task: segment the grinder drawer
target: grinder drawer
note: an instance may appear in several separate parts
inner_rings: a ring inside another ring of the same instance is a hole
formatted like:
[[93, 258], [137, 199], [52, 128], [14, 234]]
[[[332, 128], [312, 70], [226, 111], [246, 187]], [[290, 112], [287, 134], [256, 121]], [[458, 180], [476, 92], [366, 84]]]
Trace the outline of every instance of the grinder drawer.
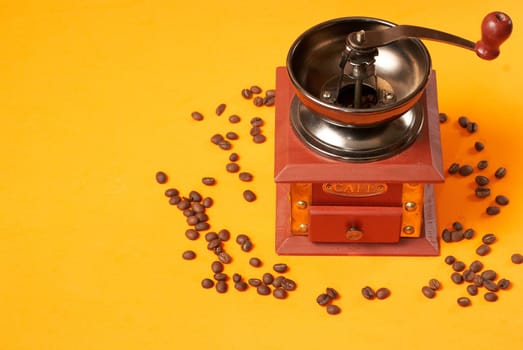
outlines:
[[373, 206], [313, 206], [309, 207], [309, 239], [314, 242], [334, 242], [338, 243], [342, 242], [353, 243], [389, 243], [398, 242], [400, 238], [402, 208], [398, 206], [387, 207]]

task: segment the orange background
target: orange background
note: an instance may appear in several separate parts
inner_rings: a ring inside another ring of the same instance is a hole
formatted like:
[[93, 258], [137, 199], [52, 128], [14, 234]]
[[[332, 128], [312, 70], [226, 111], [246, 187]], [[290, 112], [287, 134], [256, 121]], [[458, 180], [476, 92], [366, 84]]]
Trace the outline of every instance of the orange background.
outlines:
[[[523, 344], [523, 266], [510, 263], [510, 254], [523, 251], [521, 164], [523, 99], [521, 95], [523, 40], [519, 27], [523, 20], [523, 7], [516, 1], [440, 1], [435, 3], [404, 1], [263, 1], [198, 2], [109, 0], [73, 1], [4, 1], [0, 6], [0, 160], [0, 349], [297, 349], [342, 348], [467, 349], [520, 348]], [[256, 83], [266, 89], [275, 87], [275, 67], [284, 65], [289, 46], [302, 32], [317, 23], [337, 17], [360, 15], [382, 18], [393, 22], [433, 27], [475, 40], [479, 39], [479, 26], [484, 14], [494, 10], [506, 11], [513, 19], [515, 30], [496, 61], [484, 62], [468, 51], [427, 41], [437, 75], [440, 108], [451, 118], [442, 128], [445, 169], [452, 161], [474, 164], [483, 157], [492, 165], [484, 172], [490, 176], [499, 165], [509, 169], [506, 178], [492, 183], [493, 194], [506, 194], [511, 201], [496, 218], [482, 214], [492, 198], [480, 201], [473, 198], [473, 178], [452, 177], [436, 188], [439, 230], [457, 220], [478, 232], [474, 240], [442, 245], [441, 257], [279, 257], [274, 253], [275, 187], [272, 180], [274, 108], [256, 108], [240, 96], [241, 89]], [[238, 272], [247, 277], [258, 277], [278, 261], [291, 265], [289, 275], [299, 286], [286, 301], [257, 295], [253, 288], [241, 294], [231, 287], [226, 295], [200, 288], [200, 279], [210, 276], [211, 254], [206, 251], [204, 240], [188, 241], [185, 237], [186, 222], [178, 210], [168, 205], [161, 186], [153, 178], [158, 169], [168, 172], [171, 185], [186, 193], [194, 188], [216, 199], [214, 207], [208, 210], [213, 228], [248, 234], [256, 244], [251, 254], [244, 254], [233, 241], [225, 244], [235, 259], [226, 272]], [[491, 253], [480, 260], [514, 283], [510, 290], [500, 292], [497, 303], [487, 303], [479, 294], [468, 309], [457, 306], [456, 298], [466, 294], [464, 286], [453, 285], [443, 257], [451, 253], [468, 264], [477, 257], [474, 252], [483, 234], [490, 232], [499, 236]], [[258, 195], [258, 201], [246, 205], [240, 194], [246, 186], [224, 170], [227, 154], [208, 142], [212, 134], [232, 130], [242, 135], [235, 145], [242, 168], [256, 174], [251, 187]], [[329, 285], [342, 294], [336, 302], [343, 310], [339, 316], [329, 316], [314, 300]], [[268, 142], [257, 146], [250, 141], [248, 120], [254, 116], [265, 118]], [[366, 301], [359, 292], [365, 286], [388, 287], [393, 294], [384, 301]], [[440, 279], [444, 288], [430, 301], [419, 290], [433, 277]], [[456, 119], [463, 114], [479, 124], [479, 131], [472, 136], [457, 126]], [[257, 271], [246, 263], [251, 256], [259, 256], [266, 265]], [[215, 176], [219, 183], [210, 189], [199, 182], [202, 176]], [[194, 249], [199, 257], [192, 262], [180, 259], [185, 249]], [[216, 117], [213, 109], [222, 101], [229, 105], [224, 116]], [[241, 124], [230, 125], [225, 116], [235, 113], [243, 117]], [[486, 149], [478, 155], [471, 148], [476, 139], [485, 143]], [[205, 120], [199, 123], [189, 117], [195, 109], [205, 114]]]

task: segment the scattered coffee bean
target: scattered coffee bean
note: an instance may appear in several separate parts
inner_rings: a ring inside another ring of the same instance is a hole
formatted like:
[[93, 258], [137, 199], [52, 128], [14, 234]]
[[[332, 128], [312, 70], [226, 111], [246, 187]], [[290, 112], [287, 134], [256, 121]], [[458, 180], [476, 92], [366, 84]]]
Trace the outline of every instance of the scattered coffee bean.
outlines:
[[286, 278], [283, 276], [279, 276], [277, 277], [273, 280], [272, 285], [276, 288], [278, 288], [282, 286], [282, 281]]
[[327, 306], [326, 310], [328, 314], [332, 315], [336, 315], [340, 313], [341, 312], [341, 308], [339, 306], [332, 304], [331, 304]]
[[235, 173], [239, 171], [240, 170], [240, 166], [236, 163], [232, 162], [226, 165], [226, 171], [230, 173]]
[[441, 284], [440, 281], [434, 278], [433, 278], [429, 280], [429, 285], [428, 285], [431, 289], [435, 291], [440, 289], [441, 288]]
[[164, 184], [168, 181], [168, 177], [166, 173], [162, 171], [158, 171], [155, 176], [156, 180], [159, 184]]
[[238, 154], [233, 152], [234, 153], [231, 153], [229, 157], [229, 161], [234, 162], [238, 161], [239, 160], [239, 156]]
[[316, 301], [320, 306], [324, 306], [330, 303], [331, 299], [331, 298], [328, 294], [324, 293], [321, 294], [317, 296]]
[[257, 126], [253, 126], [250, 130], [250, 134], [251, 136], [255, 136], [261, 134], [261, 128]]
[[196, 254], [195, 252], [191, 250], [186, 250], [188, 251], [184, 251], [182, 255], [183, 259], [188, 260], [192, 260], [196, 258]]
[[177, 205], [177, 208], [183, 211], [184, 210], [189, 208], [190, 207], [190, 203], [188, 199], [184, 198], [183, 197]]
[[210, 141], [214, 144], [219, 145], [220, 142], [224, 141], [224, 136], [220, 134], [215, 134], [211, 137]]
[[[218, 234], [216, 232], [212, 231], [208, 232], [207, 232], [204, 237], [207, 242], [215, 241], [218, 240]], [[216, 242], [217, 244], [218, 246], [220, 242]]]
[[423, 286], [422, 289], [422, 293], [428, 298], [434, 298], [435, 294], [436, 294], [434, 290], [428, 286]]
[[193, 215], [194, 216], [191, 216], [187, 217], [187, 221], [186, 219], [187, 224], [191, 226], [196, 225], [199, 221], [197, 217]]
[[203, 185], [212, 186], [216, 184], [216, 179], [213, 177], [203, 177], [202, 180]]
[[470, 265], [470, 270], [475, 273], [480, 272], [483, 268], [483, 263], [478, 260], [474, 260]]
[[496, 283], [493, 281], [488, 279], [484, 279], [483, 283], [483, 287], [484, 287], [488, 290], [492, 292], [497, 292], [499, 289], [497, 283]]
[[486, 270], [482, 272], [481, 276], [483, 279], [484, 280], [490, 280], [492, 281], [496, 279], [497, 277], [497, 273], [493, 270]]
[[209, 208], [212, 207], [212, 206], [214, 202], [212, 198], [208, 197], [207, 197], [205, 198], [204, 198], [202, 202], [202, 206], [205, 208]]
[[265, 96], [264, 100], [263, 101], [264, 105], [267, 106], [273, 106], [275, 103], [275, 97], [273, 96]]
[[253, 117], [250, 121], [250, 123], [253, 128], [256, 127], [260, 127], [264, 125], [264, 120], [262, 118], [258, 117]]
[[503, 206], [508, 204], [509, 202], [509, 198], [503, 195], [499, 195], [495, 197], [495, 201], [498, 205], [502, 205]]
[[196, 240], [198, 239], [200, 235], [199, 232], [193, 229], [187, 229], [185, 232], [185, 236], [190, 240]]
[[238, 283], [236, 282], [240, 282], [242, 280], [242, 276], [240, 274], [236, 273], [234, 273], [232, 277], [233, 282]]
[[464, 238], [467, 239], [471, 239], [473, 238], [475, 233], [474, 229], [470, 228], [469, 228], [465, 230], [463, 234], [464, 234]]
[[224, 268], [223, 264], [219, 261], [214, 261], [211, 265], [211, 269], [215, 274], [223, 272]]
[[217, 116], [221, 116], [225, 110], [226, 108], [226, 104], [222, 103], [217, 106], [215, 111]]
[[502, 167], [499, 167], [495, 172], [495, 174], [494, 174], [496, 178], [500, 179], [506, 176], [506, 172], [507, 172], [506, 168]]
[[489, 245], [495, 242], [496, 240], [496, 236], [492, 233], [487, 233], [489, 234], [485, 234], [482, 238], [482, 242], [485, 244], [489, 244]]
[[275, 97], [276, 95], [276, 90], [272, 89], [268, 89], [267, 91], [266, 89], [266, 97]]
[[456, 272], [455, 272], [451, 274], [451, 279], [454, 283], [458, 284], [462, 284], [464, 282], [464, 278], [463, 277], [460, 273]]
[[497, 285], [499, 289], [503, 289], [504, 290], [509, 288], [511, 284], [510, 280], [503, 278], [498, 281]]
[[230, 117], [229, 115], [228, 121], [233, 124], [239, 123], [241, 120], [241, 118], [237, 115], [231, 115]]
[[220, 261], [221, 262], [225, 264], [230, 264], [232, 262], [232, 258], [227, 252], [223, 251], [218, 254], [218, 258]]
[[201, 282], [201, 286], [206, 289], [212, 288], [214, 286], [214, 282], [213, 280], [208, 278], [204, 278]]
[[334, 288], [328, 287], [326, 289], [326, 294], [332, 299], [337, 299], [339, 295], [337, 291]]
[[244, 199], [248, 202], [252, 202], [256, 200], [257, 197], [256, 197], [255, 193], [250, 190], [245, 190], [243, 193], [243, 195]]
[[446, 242], [451, 242], [452, 240], [452, 235], [451, 231], [446, 228], [442, 231], [442, 240]]
[[478, 186], [484, 186], [488, 185], [490, 181], [489, 180], [486, 176], [480, 175], [479, 175], [475, 177], [475, 181]]
[[467, 126], [467, 131], [470, 133], [474, 133], [478, 131], [478, 124], [475, 122], [469, 122]]
[[471, 305], [471, 300], [467, 297], [459, 297], [457, 300], [458, 305], [463, 307], [467, 307], [467, 306]]
[[264, 102], [264, 101], [263, 97], [259, 96], [256, 96], [253, 100], [253, 104], [258, 107], [263, 106]]
[[217, 281], [216, 286], [216, 291], [219, 293], [226, 293], [228, 289], [228, 285], [227, 285], [226, 281], [220, 280], [222, 281]]
[[456, 260], [455, 256], [449, 255], [445, 257], [445, 263], [449, 264], [447, 265], [453, 265]]
[[191, 115], [192, 118], [197, 121], [201, 121], [205, 118], [204, 117], [200, 112], [194, 111], [196, 112], [192, 112]]
[[249, 264], [252, 266], [257, 268], [262, 266], [262, 262], [259, 258], [255, 257], [252, 257], [251, 259], [250, 257]]
[[243, 243], [242, 242], [241, 249], [242, 251], [247, 252], [251, 251], [253, 246], [252, 242], [249, 240], [248, 240]]
[[379, 288], [376, 292], [376, 298], [379, 299], [385, 299], [389, 297], [391, 293], [389, 289], [387, 288]]
[[283, 273], [287, 272], [288, 268], [287, 264], [283, 263], [278, 263], [273, 265], [273, 269], [274, 271], [279, 273]]
[[463, 230], [463, 224], [461, 222], [457, 221], [455, 221], [452, 225], [453, 229], [457, 231], [459, 231]]
[[227, 140], [223, 140], [218, 143], [218, 145], [219, 147], [224, 150], [230, 150], [232, 148], [232, 144], [228, 141]]
[[489, 245], [483, 244], [476, 249], [476, 254], [481, 255], [479, 256], [484, 256], [488, 254], [490, 252], [491, 248], [490, 249]]
[[223, 229], [219, 231], [217, 235], [220, 240], [224, 242], [228, 241], [230, 238], [230, 231], [226, 229]]
[[486, 214], [490, 216], [492, 216], [496, 215], [500, 213], [500, 208], [497, 206], [488, 206], [486, 209]]
[[472, 282], [473, 281], [475, 277], [475, 273], [472, 270], [468, 269], [464, 271], [463, 272], [462, 274], [464, 281], [468, 282]]
[[489, 164], [487, 160], [480, 160], [477, 164], [477, 168], [480, 170], [486, 169], [487, 168]]
[[511, 255], [511, 259], [512, 263], [517, 264], [522, 264], [523, 262], [523, 255], [519, 253], [515, 253]]
[[202, 199], [202, 197], [200, 193], [196, 191], [193, 190], [189, 192], [189, 197], [188, 197], [190, 201], [196, 202], [200, 202]]
[[249, 237], [247, 235], [243, 234], [238, 234], [236, 237], [236, 243], [240, 244], [240, 245], [244, 243], [249, 240]]
[[458, 124], [463, 128], [467, 128], [467, 126], [469, 123], [469, 119], [465, 116], [460, 116], [458, 119]]
[[261, 279], [255, 278], [251, 278], [249, 279], [248, 280], [248, 284], [252, 286], [253, 287], [257, 287], [261, 285], [262, 285], [262, 283]]
[[297, 285], [296, 285], [295, 281], [292, 280], [287, 278], [283, 278], [281, 282], [281, 287], [288, 291], [292, 291], [296, 289]]
[[268, 273], [264, 273], [262, 277], [262, 280], [264, 284], [269, 285], [274, 281], [274, 276], [270, 273], [266, 272]]
[[239, 291], [244, 291], [248, 289], [248, 284], [246, 282], [242, 281], [237, 281], [239, 282], [235, 282], [234, 287]]
[[173, 188], [168, 188], [170, 189], [167, 189], [164, 193], [166, 197], [170, 197], [177, 196], [179, 195], [179, 191], [177, 189]]
[[458, 242], [464, 239], [464, 235], [462, 231], [452, 231], [451, 234], [451, 241], [454, 242]]
[[286, 299], [288, 295], [288, 292], [284, 289], [280, 287], [279, 288], [275, 288], [273, 291], [273, 296], [277, 299]]
[[239, 139], [239, 135], [235, 132], [227, 132], [225, 136], [227, 139], [231, 140], [235, 140]]
[[445, 113], [439, 113], [439, 119], [440, 123], [445, 123], [448, 119], [448, 115]]
[[263, 284], [262, 284], [257, 287], [257, 293], [260, 295], [267, 295], [271, 294], [271, 289], [270, 287]]
[[455, 261], [452, 265], [453, 270], [457, 272], [460, 272], [464, 270], [466, 266], [464, 262], [460, 261]]
[[473, 282], [475, 286], [479, 287], [483, 286], [483, 281], [484, 281], [483, 277], [480, 276], [482, 275], [476, 275], [474, 278]]
[[215, 273], [217, 274], [213, 274], [215, 275], [213, 276], [216, 281], [226, 281], [228, 279], [228, 275], [224, 273]]
[[474, 144], [474, 146], [475, 150], [479, 152], [483, 150], [485, 147], [483, 143], [478, 141], [477, 140]]
[[242, 97], [244, 97], [246, 99], [251, 99], [252, 97], [252, 93], [250, 89], [243, 89], [241, 92]]
[[488, 187], [478, 187], [477, 189], [476, 187], [475, 193], [476, 197], [481, 198], [485, 198], [489, 196], [490, 196], [491, 191], [490, 190]]
[[240, 180], [244, 182], [248, 182], [252, 181], [253, 177], [253, 175], [251, 173], [247, 172], [240, 172], [239, 175], [238, 174]]
[[262, 134], [257, 134], [259, 135], [255, 135], [253, 138], [254, 143], [261, 144], [259, 143], [264, 143], [266, 140], [266, 136]]
[[458, 173], [462, 176], [468, 176], [473, 173], [473, 167], [470, 165], [463, 165], [459, 167]]
[[498, 298], [497, 294], [492, 292], [488, 292], [484, 294], [484, 298], [486, 301], [493, 302], [497, 300]]
[[467, 292], [472, 296], [474, 296], [478, 294], [478, 287], [476, 285], [472, 284], [471, 284], [467, 286]]
[[447, 171], [450, 174], [454, 174], [458, 172], [460, 168], [460, 165], [457, 163], [452, 163], [449, 167]]
[[174, 205], [178, 205], [182, 199], [180, 196], [176, 195], [169, 198], [169, 204]]
[[204, 231], [209, 229], [210, 227], [209, 223], [205, 222], [199, 222], [194, 226], [194, 230], [195, 229], [199, 231]]
[[187, 217], [194, 216], [195, 214], [195, 212], [190, 208], [186, 208], [188, 209], [183, 210], [183, 215]]
[[375, 293], [373, 289], [371, 287], [367, 286], [363, 288], [362, 288], [361, 292], [364, 298], [371, 300], [375, 298]]
[[251, 93], [255, 94], [259, 94], [263, 91], [262, 90], [259, 86], [255, 85], [251, 86], [250, 89]]

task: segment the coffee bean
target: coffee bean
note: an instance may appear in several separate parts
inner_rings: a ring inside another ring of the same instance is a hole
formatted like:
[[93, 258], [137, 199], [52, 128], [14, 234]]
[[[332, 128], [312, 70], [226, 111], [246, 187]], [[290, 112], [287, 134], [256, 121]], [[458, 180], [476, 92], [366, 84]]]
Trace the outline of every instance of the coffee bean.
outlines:
[[489, 164], [487, 160], [480, 160], [477, 164], [477, 168], [480, 170], [486, 169], [487, 168]]
[[[207, 242], [209, 242], [213, 241], [218, 240], [218, 234], [216, 232], [212, 231], [206, 233], [204, 237]], [[219, 245], [220, 242], [216, 242], [219, 243], [216, 245]]]
[[273, 264], [273, 269], [274, 271], [279, 273], [283, 273], [287, 272], [288, 268], [287, 264], [283, 263]]
[[228, 141], [227, 140], [223, 140], [218, 143], [218, 145], [219, 147], [224, 150], [230, 150], [232, 148], [232, 144]]
[[237, 115], [231, 115], [230, 117], [229, 115], [228, 121], [233, 124], [239, 123], [241, 120], [241, 118]]
[[204, 213], [205, 211], [205, 207], [199, 202], [192, 202], [191, 205], [192, 210], [197, 214], [200, 213]]
[[236, 243], [240, 244], [240, 245], [247, 241], [248, 239], [249, 241], [249, 237], [247, 235], [243, 234], [238, 234], [236, 237]]
[[379, 288], [376, 292], [376, 298], [379, 299], [384, 299], [390, 296], [390, 290], [386, 288]]
[[197, 218], [199, 223], [206, 222], [210, 219], [209, 218], [208, 215], [203, 212], [199, 212], [195, 214], [196, 218]]
[[482, 242], [485, 244], [489, 244], [489, 245], [495, 242], [496, 240], [496, 236], [492, 233], [487, 233], [489, 234], [485, 234], [482, 238]]
[[202, 199], [202, 197], [200, 193], [196, 191], [193, 190], [189, 192], [189, 197], [190, 201], [196, 202], [200, 202]]
[[267, 295], [271, 294], [271, 288], [268, 286], [262, 284], [257, 287], [257, 293], [260, 295]]
[[339, 295], [337, 291], [333, 288], [330, 287], [326, 288], [326, 294], [332, 299], [337, 299]]
[[186, 219], [187, 224], [191, 226], [196, 225], [199, 221], [197, 217], [193, 215], [194, 216], [191, 216], [187, 217], [187, 221]]
[[477, 285], [471, 284], [467, 286], [467, 292], [472, 296], [474, 296], [478, 294], [478, 287], [476, 286]]
[[473, 282], [475, 286], [479, 287], [483, 286], [483, 281], [484, 281], [483, 277], [479, 276], [481, 275], [476, 275], [474, 278]]
[[252, 97], [252, 93], [250, 89], [243, 89], [241, 92], [242, 97], [244, 97], [246, 99], [251, 99]]
[[185, 236], [190, 240], [196, 240], [198, 239], [200, 235], [199, 232], [193, 229], [187, 229], [185, 232]]
[[522, 264], [523, 262], [523, 255], [519, 253], [515, 253], [511, 255], [511, 261], [515, 264]]
[[158, 171], [155, 176], [156, 180], [159, 184], [164, 184], [168, 181], [168, 177], [166, 173], [162, 171]]
[[375, 293], [373, 289], [371, 287], [367, 286], [363, 288], [362, 288], [361, 292], [364, 298], [371, 300], [375, 298]]
[[446, 228], [442, 231], [442, 240], [445, 242], [451, 242], [452, 240], [452, 235], [451, 231]]
[[234, 162], [238, 161], [239, 159], [239, 155], [236, 153], [231, 153], [229, 157], [229, 161]]
[[455, 261], [452, 265], [453, 270], [457, 272], [460, 272], [464, 270], [466, 266], [464, 262], [460, 261]]
[[467, 307], [467, 306], [471, 305], [471, 302], [469, 298], [467, 297], [459, 297], [457, 300], [458, 305], [463, 307]]
[[249, 132], [251, 136], [255, 136], [261, 134], [261, 128], [257, 126], [253, 126], [250, 130], [250, 132]]
[[475, 181], [478, 186], [484, 186], [488, 185], [490, 181], [489, 180], [486, 176], [480, 175], [479, 175], [475, 177]]
[[275, 103], [275, 97], [273, 96], [265, 96], [264, 101], [263, 99], [263, 104], [266, 106], [273, 106]]
[[473, 281], [475, 277], [475, 273], [471, 270], [470, 269], [466, 269], [462, 274], [464, 280], [468, 282], [472, 282]]
[[263, 97], [259, 96], [256, 96], [253, 100], [253, 104], [258, 107], [263, 106], [264, 102], [264, 101]]
[[186, 208], [188, 209], [183, 210], [183, 212], [182, 212], [185, 217], [195, 216], [195, 212], [190, 208]]
[[284, 289], [280, 287], [281, 288], [275, 288], [273, 291], [273, 296], [278, 299], [286, 299], [288, 295], [288, 292]]
[[454, 230], [459, 231], [463, 230], [463, 224], [461, 222], [457, 221], [456, 221], [454, 222], [453, 222], [452, 226]]
[[281, 287], [282, 285], [282, 281], [286, 278], [283, 276], [279, 276], [275, 278], [274, 279], [272, 283], [273, 286], [277, 288]]
[[433, 278], [429, 280], [429, 285], [428, 285], [431, 289], [435, 291], [440, 289], [441, 288], [441, 284], [440, 281], [434, 278]]
[[195, 229], [199, 231], [204, 231], [209, 229], [210, 227], [210, 225], [206, 222], [199, 222], [194, 226], [194, 230]]
[[253, 138], [254, 143], [261, 144], [259, 143], [264, 143], [266, 140], [266, 136], [262, 134], [257, 134], [259, 135], [255, 135]]
[[259, 258], [255, 257], [252, 257], [251, 259], [250, 257], [249, 264], [252, 266], [257, 268], [262, 266], [262, 262]]
[[272, 89], [267, 89], [265, 95], [266, 93], [266, 97], [275, 97], [276, 95], [276, 90]]
[[222, 103], [217, 106], [215, 111], [217, 116], [221, 116], [225, 110], [226, 108], [226, 104]]
[[422, 293], [428, 298], [434, 298], [435, 294], [435, 291], [431, 288], [428, 286], [423, 286], [422, 289]]
[[457, 163], [452, 163], [449, 167], [447, 171], [450, 174], [454, 174], [458, 172], [460, 168], [460, 165]]
[[327, 294], [325, 293], [323, 293], [317, 296], [316, 301], [320, 306], [324, 306], [331, 302], [331, 297]]
[[467, 126], [469, 123], [469, 119], [465, 116], [460, 116], [458, 119], [458, 124], [463, 128], [467, 128]]
[[459, 167], [458, 173], [462, 176], [467, 176], [473, 173], [473, 167], [470, 165], [463, 165]]
[[227, 285], [226, 281], [218, 281], [216, 284], [216, 291], [219, 293], [226, 293], [228, 289], [228, 285]]
[[192, 112], [191, 115], [192, 118], [197, 121], [200, 121], [204, 119], [204, 117], [200, 112], [194, 111], [196, 112]]
[[486, 209], [486, 214], [492, 216], [496, 215], [500, 213], [500, 208], [497, 206], [488, 206]]
[[491, 249], [488, 245], [484, 244], [481, 244], [476, 250], [476, 254], [481, 255], [479, 256], [484, 256], [488, 254], [489, 253]]
[[222, 246], [220, 245], [217, 246], [212, 249], [211, 249], [215, 255], [218, 255], [224, 251]]
[[221, 262], [225, 264], [230, 264], [232, 262], [232, 258], [227, 252], [223, 251], [218, 254], [218, 258], [220, 261]]
[[497, 273], [493, 270], [485, 270], [481, 275], [481, 276], [483, 279], [484, 280], [490, 280], [492, 281], [496, 279], [497, 277]]
[[184, 251], [182, 255], [183, 259], [188, 260], [192, 260], [196, 258], [196, 254], [195, 252], [191, 250], [186, 250], [188, 251]]
[[464, 239], [464, 235], [462, 231], [452, 231], [451, 234], [451, 241], [454, 242], [458, 242]]
[[178, 205], [182, 199], [180, 196], [176, 195], [169, 198], [169, 204], [174, 205]]
[[479, 272], [483, 269], [483, 265], [480, 261], [476, 260], [470, 264], [470, 270], [475, 273]]
[[218, 145], [221, 141], [224, 141], [224, 136], [220, 134], [215, 134], [211, 137], [210, 141], [214, 144]]
[[455, 264], [453, 263], [457, 260], [456, 259], [454, 256], [450, 255], [448, 256], [446, 256], [444, 261], [449, 265]]
[[487, 187], [478, 187], [477, 189], [476, 187], [475, 193], [476, 197], [481, 198], [485, 198], [489, 196], [491, 192], [489, 188]]
[[219, 261], [214, 261], [211, 265], [211, 269], [215, 274], [223, 272], [224, 268], [223, 264]]
[[246, 282], [242, 281], [237, 281], [239, 282], [235, 282], [234, 287], [239, 291], [244, 291], [248, 289], [248, 284]]
[[475, 231], [471, 228], [469, 228], [465, 230], [463, 234], [464, 234], [464, 238], [467, 239], [472, 239], [474, 237]]
[[445, 113], [439, 113], [439, 119], [440, 123], [445, 123], [448, 119], [448, 115]]
[[487, 301], [492, 302], [497, 301], [498, 297], [496, 293], [490, 292], [488, 292], [484, 294], [484, 299]]
[[511, 284], [510, 280], [503, 278], [498, 281], [497, 285], [499, 289], [503, 289], [504, 290], [509, 288]]
[[228, 279], [228, 275], [224, 273], [215, 273], [217, 274], [213, 274], [215, 275], [213, 276], [216, 281], [226, 281]]
[[488, 290], [492, 292], [497, 292], [499, 289], [497, 285], [494, 281], [486, 279], [484, 279], [483, 284], [484, 287]]
[[281, 284], [282, 288], [283, 288], [288, 291], [292, 291], [296, 289], [297, 285], [296, 285], [295, 281], [292, 280], [287, 278], [283, 278], [285, 279], [282, 279]]
[[264, 125], [264, 120], [262, 118], [258, 117], [253, 117], [250, 121], [251, 126], [254, 127], [260, 127]]
[[262, 280], [264, 284], [269, 285], [274, 281], [274, 276], [270, 273], [264, 273], [262, 277]]
[[237, 163], [231, 162], [226, 165], [226, 171], [230, 173], [235, 173], [239, 171], [240, 167]]
[[237, 140], [239, 139], [239, 135], [235, 132], [227, 132], [225, 136], [227, 139], [232, 140]]
[[252, 242], [250, 240], [246, 240], [243, 244], [242, 242], [241, 249], [242, 251], [247, 252], [251, 251], [253, 246]]
[[203, 185], [212, 186], [216, 184], [216, 179], [213, 177], [203, 177], [202, 180]]
[[234, 273], [232, 277], [232, 280], [236, 283], [241, 281], [242, 280], [242, 276], [240, 274], [236, 273]]
[[226, 229], [223, 229], [219, 231], [217, 235], [220, 240], [224, 242], [228, 241], [230, 238], [230, 231]]
[[208, 197], [207, 197], [205, 198], [204, 198], [202, 202], [202, 206], [205, 208], [209, 208], [212, 207], [212, 206], [214, 202], [212, 198]]
[[212, 288], [214, 285], [214, 281], [208, 278], [204, 278], [201, 282], [201, 286], [206, 289]]
[[481, 151], [485, 148], [484, 144], [482, 142], [476, 141], [474, 144], [474, 149], [475, 147], [476, 151], [480, 152]]
[[253, 175], [251, 173], [247, 172], [240, 172], [239, 175], [238, 174], [240, 180], [244, 182], [248, 182], [252, 181], [253, 177]]
[[508, 204], [509, 203], [509, 199], [505, 196], [503, 195], [499, 195], [495, 197], [495, 202], [499, 205], [503, 205], [503, 206]]
[[326, 309], [327, 313], [331, 315], [336, 315], [340, 313], [341, 312], [341, 308], [336, 305], [330, 304], [332, 305], [328, 305]]
[[495, 174], [494, 174], [496, 178], [500, 179], [506, 176], [506, 172], [507, 172], [506, 168], [502, 167], [499, 167], [495, 172]]
[[261, 279], [255, 278], [251, 278], [249, 279], [248, 280], [248, 284], [252, 286], [253, 287], [257, 287], [261, 285], [262, 285], [262, 283]]
[[255, 85], [254, 85], [250, 87], [250, 91], [254, 94], [259, 94], [263, 91], [262, 90], [259, 86]]
[[244, 199], [248, 202], [252, 202], [256, 200], [257, 197], [256, 197], [255, 193], [250, 190], [245, 190], [243, 193], [243, 195]]
[[456, 272], [455, 272], [451, 274], [451, 279], [454, 283], [458, 284], [462, 284], [464, 282], [464, 278], [463, 277], [460, 273]]
[[177, 196], [179, 195], [179, 191], [177, 189], [173, 188], [168, 188], [170, 189], [167, 189], [164, 193], [166, 197], [170, 197]]
[[478, 131], [478, 124], [475, 122], [469, 122], [467, 126], [467, 131], [470, 133], [474, 133]]

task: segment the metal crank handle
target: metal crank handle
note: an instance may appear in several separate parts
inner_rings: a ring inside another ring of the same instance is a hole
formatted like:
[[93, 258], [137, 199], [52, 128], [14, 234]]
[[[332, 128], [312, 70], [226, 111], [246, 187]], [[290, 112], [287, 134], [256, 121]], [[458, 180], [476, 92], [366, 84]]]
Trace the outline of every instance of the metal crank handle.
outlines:
[[400, 39], [411, 38], [427, 39], [454, 45], [474, 51], [481, 58], [487, 60], [495, 59], [500, 54], [499, 47], [510, 35], [512, 31], [512, 20], [508, 15], [502, 12], [492, 12], [483, 18], [481, 26], [481, 39], [475, 43], [466, 39], [444, 32], [428, 28], [408, 25], [400, 25], [381, 30], [374, 30], [353, 32], [347, 36], [346, 43], [348, 48], [355, 49], [366, 49], [383, 46]]

